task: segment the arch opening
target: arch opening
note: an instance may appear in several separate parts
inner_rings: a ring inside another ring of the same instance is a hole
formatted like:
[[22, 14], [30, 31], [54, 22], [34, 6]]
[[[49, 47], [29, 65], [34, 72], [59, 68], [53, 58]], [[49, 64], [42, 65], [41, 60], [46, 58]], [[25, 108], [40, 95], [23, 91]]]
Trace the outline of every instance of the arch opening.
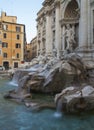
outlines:
[[68, 19], [73, 18], [78, 18], [79, 12], [79, 8], [78, 4], [76, 0], [71, 0], [68, 4], [65, 10], [64, 17], [65, 19], [68, 18], [66, 19], [70, 18]]

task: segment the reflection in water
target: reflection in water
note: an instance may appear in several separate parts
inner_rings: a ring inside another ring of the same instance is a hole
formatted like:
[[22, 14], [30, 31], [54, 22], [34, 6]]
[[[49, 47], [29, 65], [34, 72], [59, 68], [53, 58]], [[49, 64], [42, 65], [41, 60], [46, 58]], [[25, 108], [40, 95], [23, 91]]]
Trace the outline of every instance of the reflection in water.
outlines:
[[79, 115], [73, 116], [75, 115], [64, 115], [59, 118], [57, 118], [58, 114], [57, 112], [56, 114], [54, 110], [48, 110], [48, 109], [38, 112], [34, 112], [33, 114], [30, 108], [26, 108], [24, 105], [15, 103], [11, 101], [7, 100], [4, 99], [3, 96], [6, 92], [12, 89], [13, 87], [13, 86], [6, 83], [8, 82], [3, 80], [1, 81], [0, 82], [0, 130], [93, 130], [94, 128], [94, 114], [86, 114], [82, 113]]

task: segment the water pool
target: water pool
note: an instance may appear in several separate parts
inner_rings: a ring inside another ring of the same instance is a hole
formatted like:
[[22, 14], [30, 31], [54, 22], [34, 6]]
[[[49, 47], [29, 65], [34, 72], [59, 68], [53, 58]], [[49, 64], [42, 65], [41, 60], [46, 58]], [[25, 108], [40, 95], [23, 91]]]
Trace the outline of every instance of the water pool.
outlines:
[[12, 85], [8, 84], [8, 81], [6, 80], [0, 80], [0, 130], [94, 130], [94, 114], [86, 114], [82, 113], [79, 115], [67, 115], [63, 114], [62, 116], [58, 116], [56, 115], [56, 111], [47, 109], [39, 112], [33, 112], [29, 109], [31, 108], [26, 108], [24, 105], [20, 104], [7, 100], [4, 99], [3, 96], [7, 91], [12, 89], [13, 87]]

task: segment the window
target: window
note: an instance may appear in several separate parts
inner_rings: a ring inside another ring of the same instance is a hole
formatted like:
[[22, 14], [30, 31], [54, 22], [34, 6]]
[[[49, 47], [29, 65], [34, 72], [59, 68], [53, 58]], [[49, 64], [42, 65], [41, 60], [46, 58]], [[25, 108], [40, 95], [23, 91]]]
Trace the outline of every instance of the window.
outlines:
[[8, 30], [8, 25], [4, 24], [3, 27], [4, 30]]
[[3, 53], [3, 57], [6, 58], [7, 58], [7, 53]]
[[53, 32], [53, 42], [55, 42], [55, 29]]
[[2, 45], [2, 42], [0, 38], [0, 45]]
[[41, 35], [39, 30], [38, 37], [39, 39]]
[[[43, 47], [45, 50], [45, 41], [43, 41]], [[35, 51], [37, 49], [36, 45], [35, 47]]]
[[0, 55], [2, 55], [2, 50], [0, 48]]
[[7, 48], [8, 47], [8, 43], [4, 42], [3, 41], [2, 46], [3, 48]]
[[29, 49], [28, 51], [27, 49], [27, 53], [30, 53]]
[[4, 32], [3, 37], [6, 38], [7, 36], [6, 32], [5, 34]]
[[20, 39], [20, 35], [17, 34], [17, 39], [19, 40]]
[[18, 68], [18, 62], [14, 62], [14, 68]]
[[0, 30], [2, 27], [2, 23], [0, 21]]
[[55, 29], [53, 32], [53, 44], [52, 45], [54, 50], [55, 46]]
[[16, 27], [16, 32], [21, 32], [21, 27], [16, 26], [18, 27]]
[[19, 58], [19, 53], [17, 53], [16, 57]]
[[38, 47], [40, 51], [40, 42], [38, 42]]
[[21, 45], [18, 43], [16, 43], [16, 48], [21, 48]]

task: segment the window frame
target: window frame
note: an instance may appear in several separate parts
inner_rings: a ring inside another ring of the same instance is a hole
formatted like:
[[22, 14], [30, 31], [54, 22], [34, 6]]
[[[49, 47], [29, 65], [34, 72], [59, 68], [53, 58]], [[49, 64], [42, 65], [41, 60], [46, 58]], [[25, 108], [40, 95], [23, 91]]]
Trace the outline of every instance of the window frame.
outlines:
[[21, 32], [21, 27], [20, 26], [16, 26], [16, 32]]
[[7, 38], [7, 33], [3, 33], [3, 38]]
[[16, 50], [17, 49], [21, 48], [21, 44], [20, 43], [16, 43], [15, 46]]
[[8, 56], [8, 55], [5, 51], [3, 54], [3, 58], [7, 58]]
[[2, 48], [8, 48], [8, 43], [6, 42], [2, 42]]
[[0, 55], [2, 55], [2, 49], [0, 49]]
[[16, 58], [20, 58], [20, 54], [18, 52], [16, 55]]
[[8, 25], [7, 24], [3, 24], [3, 30], [8, 30]]
[[16, 36], [17, 40], [21, 39], [20, 38], [20, 35], [18, 33]]

